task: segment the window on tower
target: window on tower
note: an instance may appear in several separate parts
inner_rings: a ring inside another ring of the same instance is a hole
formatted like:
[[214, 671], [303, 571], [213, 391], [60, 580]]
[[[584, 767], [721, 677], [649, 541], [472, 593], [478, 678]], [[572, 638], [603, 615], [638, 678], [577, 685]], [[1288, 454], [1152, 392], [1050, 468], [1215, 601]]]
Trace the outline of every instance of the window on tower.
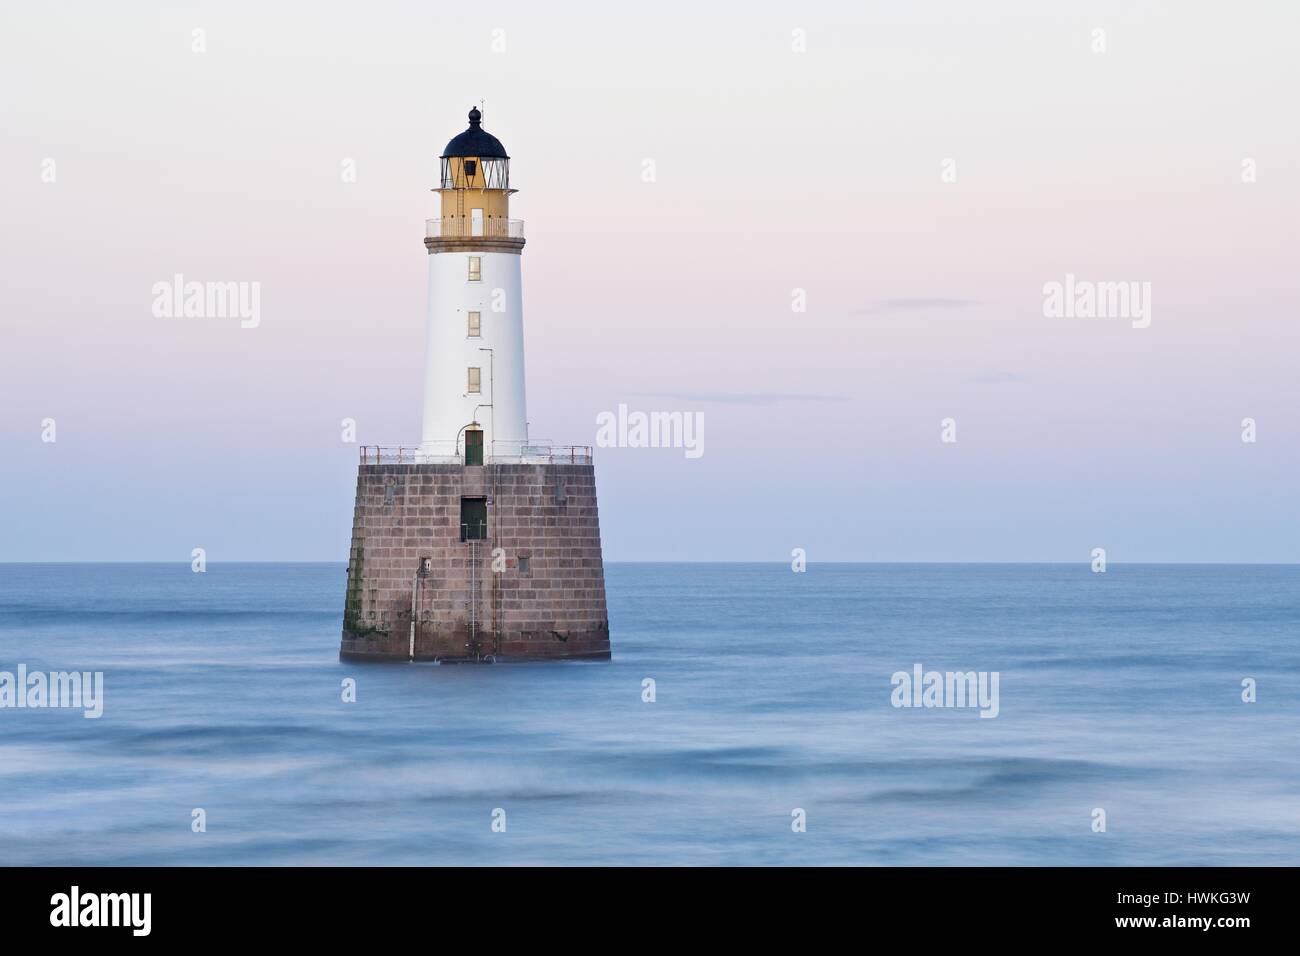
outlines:
[[468, 337], [481, 337], [481, 313], [477, 311], [468, 312]]
[[468, 281], [481, 281], [481, 257], [475, 256], [468, 257]]
[[478, 367], [468, 367], [468, 393], [480, 393], [481, 389], [481, 369]]
[[464, 161], [464, 172], [467, 179], [473, 179], [476, 174], [476, 161], [471, 159]]

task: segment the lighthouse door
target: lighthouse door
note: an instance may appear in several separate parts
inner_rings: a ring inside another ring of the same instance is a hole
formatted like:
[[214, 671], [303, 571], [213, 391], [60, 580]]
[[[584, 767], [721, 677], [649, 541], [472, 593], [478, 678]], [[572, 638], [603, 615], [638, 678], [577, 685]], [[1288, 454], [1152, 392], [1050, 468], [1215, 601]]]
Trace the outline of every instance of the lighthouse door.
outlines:
[[484, 220], [482, 208], [473, 208], [471, 211], [471, 235], [476, 237], [484, 235]]
[[465, 434], [465, 465], [483, 465], [483, 431], [479, 429], [466, 429]]

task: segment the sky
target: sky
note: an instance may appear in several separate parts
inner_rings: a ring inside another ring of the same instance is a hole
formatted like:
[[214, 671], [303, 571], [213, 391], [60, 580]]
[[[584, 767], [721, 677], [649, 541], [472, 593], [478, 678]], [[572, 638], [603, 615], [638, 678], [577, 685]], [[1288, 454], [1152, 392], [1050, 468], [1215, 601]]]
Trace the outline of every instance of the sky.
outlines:
[[[1300, 562], [1300, 333], [1297, 328], [1300, 137], [1300, 7], [1293, 3], [1079, 3], [537, 4], [380, 3], [10, 3], [0, 14], [0, 259], [0, 561], [186, 560], [201, 546], [210, 560], [346, 560], [359, 452], [340, 427], [353, 418], [359, 444], [412, 445], [420, 436], [427, 258], [422, 221], [432, 215], [438, 156], [474, 103], [512, 155], [513, 216], [525, 219], [524, 311], [531, 434], [565, 444], [595, 444], [597, 416], [626, 407], [703, 416], [703, 455], [676, 448], [596, 448], [605, 560], [788, 561], [796, 547], [816, 561], [1085, 561], [1101, 546], [1113, 562]], [[259, 283], [260, 320], [156, 316], [153, 287], [179, 273], [194, 281]], [[1150, 290], [1146, 316], [1045, 315], [1045, 285], [1067, 279]]]

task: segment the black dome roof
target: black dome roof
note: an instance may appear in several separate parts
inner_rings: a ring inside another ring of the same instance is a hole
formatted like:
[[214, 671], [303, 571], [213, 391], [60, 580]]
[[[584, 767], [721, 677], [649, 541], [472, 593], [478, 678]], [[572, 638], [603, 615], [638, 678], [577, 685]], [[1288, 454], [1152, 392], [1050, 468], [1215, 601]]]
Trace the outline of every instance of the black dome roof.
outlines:
[[496, 138], [481, 128], [481, 112], [476, 108], [471, 108], [468, 116], [470, 127], [449, 141], [440, 158], [460, 157], [509, 158], [502, 143]]

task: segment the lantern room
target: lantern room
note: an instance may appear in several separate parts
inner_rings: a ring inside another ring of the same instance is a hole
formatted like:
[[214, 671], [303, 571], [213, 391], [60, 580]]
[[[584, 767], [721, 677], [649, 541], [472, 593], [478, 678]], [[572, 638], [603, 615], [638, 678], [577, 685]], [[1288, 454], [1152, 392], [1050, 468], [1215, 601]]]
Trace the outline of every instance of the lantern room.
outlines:
[[468, 113], [469, 127], [449, 141], [440, 159], [440, 204], [437, 236], [509, 236], [509, 195], [515, 191], [509, 186], [509, 157], [500, 141], [482, 128], [482, 114], [476, 107]]

